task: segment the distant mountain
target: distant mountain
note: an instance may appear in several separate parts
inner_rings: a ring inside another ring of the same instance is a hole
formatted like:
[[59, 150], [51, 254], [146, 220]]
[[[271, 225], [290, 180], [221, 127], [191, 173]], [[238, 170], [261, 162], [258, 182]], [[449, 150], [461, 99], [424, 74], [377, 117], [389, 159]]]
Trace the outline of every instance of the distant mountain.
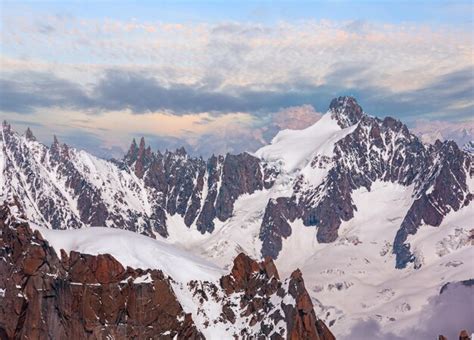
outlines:
[[471, 120], [458, 122], [420, 120], [416, 122], [412, 130], [412, 132], [419, 136], [424, 143], [434, 144], [437, 139], [441, 141], [450, 140], [454, 140], [460, 147], [474, 140], [474, 121], [472, 118]]
[[[122, 160], [105, 161], [55, 141], [50, 147], [37, 143], [31, 130], [20, 137], [7, 123], [3, 123], [0, 183], [2, 194], [17, 196], [32, 223], [52, 229], [77, 229], [92, 226], [103, 226], [129, 230], [158, 239], [206, 258], [218, 266], [230, 269], [236, 256], [242, 252], [256, 258], [272, 257], [287, 276], [298, 266], [309, 280], [309, 292], [321, 318], [342, 334], [360, 317], [371, 317], [397, 331], [411, 322], [403, 315], [415, 318], [425, 300], [451, 279], [462, 280], [474, 277], [466, 259], [472, 249], [472, 232], [474, 177], [472, 154], [462, 150], [453, 140], [425, 144], [401, 122], [389, 117], [382, 120], [366, 114], [353, 97], [340, 97], [332, 101], [326, 114], [312, 126], [302, 130], [283, 130], [276, 135], [270, 144], [251, 154], [212, 156], [208, 160], [190, 157], [184, 149], [162, 153], [152, 151], [143, 140], [133, 141], [126, 156]], [[413, 280], [427, 280], [432, 283], [421, 288]], [[414, 284], [418, 295], [413, 295]]]

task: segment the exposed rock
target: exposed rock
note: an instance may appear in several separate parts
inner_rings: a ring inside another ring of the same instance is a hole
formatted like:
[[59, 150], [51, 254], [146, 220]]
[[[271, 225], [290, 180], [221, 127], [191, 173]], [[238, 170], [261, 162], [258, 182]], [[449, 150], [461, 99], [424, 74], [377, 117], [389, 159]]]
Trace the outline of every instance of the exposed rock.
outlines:
[[[470, 338], [468, 331], [464, 330], [462, 330], [459, 335], [459, 340], [471, 340], [471, 336]], [[448, 340], [448, 338], [443, 335], [439, 335], [438, 340]]]
[[263, 190], [263, 181], [261, 168], [259, 159], [247, 153], [242, 153], [238, 155], [227, 154], [225, 158], [222, 170], [221, 185], [217, 198], [216, 207], [216, 215], [221, 221], [225, 221], [232, 215], [234, 203], [239, 196], [243, 194], [250, 194], [258, 190]]
[[297, 205], [290, 198], [279, 197], [279, 198], [270, 200], [267, 205], [263, 219], [259, 237], [263, 241], [262, 250], [262, 256], [269, 256], [273, 258], [277, 257], [282, 248], [282, 238], [288, 238], [291, 234], [291, 227], [289, 223], [294, 221], [300, 214]]
[[405, 267], [407, 263], [416, 261], [410, 250], [410, 245], [405, 242], [409, 234], [415, 234], [419, 227], [424, 223], [433, 226], [439, 226], [446, 215], [451, 211], [456, 211], [472, 202], [473, 197], [467, 185], [467, 176], [469, 176], [471, 166], [471, 158], [465, 153], [460, 150], [455, 143], [450, 141], [437, 143], [430, 151], [434, 158], [428, 163], [429, 168], [424, 169], [422, 173], [421, 180], [418, 185], [418, 191], [417, 198], [407, 213], [395, 238], [394, 245], [394, 252], [397, 256], [396, 268], [401, 268]]
[[329, 106], [333, 119], [334, 118], [337, 120], [338, 124], [341, 128], [346, 128], [351, 126], [357, 123], [361, 118], [363, 114], [363, 110], [362, 109], [357, 102], [353, 97], [342, 96], [332, 100]]
[[450, 286], [454, 284], [460, 284], [467, 287], [474, 286], [474, 279], [470, 279], [466, 280], [453, 282], [449, 282], [443, 285], [440, 290], [439, 294], [443, 294], [449, 286]]
[[317, 339], [334, 340], [336, 339], [322, 321], [317, 319], [314, 311], [311, 299], [304, 285], [301, 270], [296, 270], [291, 275], [289, 283], [289, 294], [296, 300], [296, 305], [292, 308], [289, 307], [285, 310], [287, 323], [289, 324], [289, 339]]
[[[330, 340], [336, 339], [323, 322], [316, 317], [311, 299], [305, 287], [301, 272], [297, 270], [293, 272], [290, 278], [284, 282], [280, 281], [276, 267], [270, 258], [266, 258], [264, 262], [258, 263], [242, 253], [236, 257], [230, 274], [221, 278], [221, 285], [228, 295], [241, 293], [240, 308], [246, 311], [245, 316], [251, 317], [256, 322], [261, 322], [260, 334], [262, 338], [282, 338], [283, 334], [276, 332], [275, 326], [281, 320], [285, 320], [287, 327], [286, 339], [307, 339]], [[280, 298], [280, 305], [283, 315], [276, 310], [268, 316], [264, 314], [270, 311], [274, 308], [271, 301], [275, 301], [275, 296]], [[288, 303], [289, 299], [284, 296], [291, 297], [294, 303]], [[229, 311], [222, 313], [226, 316]], [[233, 323], [231, 318], [226, 319]]]
[[25, 133], [25, 138], [30, 141], [36, 141], [36, 137], [33, 134], [30, 128], [28, 127]]

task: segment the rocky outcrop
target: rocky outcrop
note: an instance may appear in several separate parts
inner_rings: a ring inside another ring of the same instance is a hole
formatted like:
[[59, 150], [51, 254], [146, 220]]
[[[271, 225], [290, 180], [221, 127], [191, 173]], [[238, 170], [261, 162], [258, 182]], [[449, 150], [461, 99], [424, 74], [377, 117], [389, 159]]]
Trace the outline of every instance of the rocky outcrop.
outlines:
[[25, 133], [25, 138], [30, 141], [36, 141], [36, 137], [33, 134], [33, 133], [29, 127], [28, 127]]
[[[281, 281], [273, 261], [268, 257], [263, 261], [259, 263], [242, 253], [236, 257], [230, 274], [221, 278], [221, 286], [229, 296], [233, 294], [240, 296], [239, 305], [243, 316], [250, 318], [249, 326], [260, 325], [257, 338], [266, 339], [280, 339], [284, 338], [291, 339], [307, 339], [330, 340], [336, 339], [323, 322], [316, 317], [311, 299], [305, 287], [301, 272], [297, 270], [292, 273], [289, 279]], [[228, 309], [223, 311], [223, 317], [231, 322], [235, 322], [235, 313], [226, 305]], [[284, 321], [286, 325], [286, 331], [278, 327], [280, 321]], [[252, 335], [244, 332], [240, 336], [247, 337]]]
[[262, 171], [259, 159], [247, 153], [242, 153], [237, 155], [226, 154], [222, 168], [221, 185], [215, 206], [216, 211], [216, 215], [221, 221], [225, 221], [232, 216], [234, 202], [243, 194], [250, 194], [258, 190], [263, 190], [263, 180]]
[[282, 238], [288, 238], [291, 234], [291, 227], [289, 223], [294, 221], [300, 215], [300, 211], [297, 205], [290, 198], [280, 197], [279, 198], [270, 200], [266, 206], [259, 237], [263, 241], [262, 250], [262, 254], [264, 257], [269, 256], [273, 258], [277, 257], [282, 248]]
[[460, 332], [459, 339], [460, 340], [471, 340], [471, 338], [467, 330], [463, 330]]
[[0, 209], [0, 334], [3, 339], [25, 338], [32, 339], [131, 339], [155, 338], [166, 339], [202, 339], [202, 335], [197, 329], [190, 315], [184, 312], [174, 293], [169, 280], [158, 270], [145, 270], [125, 268], [110, 255], [93, 256], [72, 252], [68, 255], [62, 252], [61, 259], [36, 230], [34, 233], [23, 220], [13, 218], [7, 205]]
[[441, 288], [439, 293], [440, 295], [444, 293], [448, 287], [452, 286], [453, 285], [462, 285], [467, 287], [471, 287], [474, 286], [474, 279], [468, 279], [466, 280], [459, 281], [453, 282], [449, 282], [443, 285]]
[[442, 143], [438, 141], [429, 149], [431, 157], [426, 168], [424, 168], [421, 177], [419, 181], [415, 200], [404, 219], [396, 235], [394, 245], [394, 251], [397, 256], [397, 260], [396, 264], [397, 268], [404, 268], [408, 262], [415, 262], [415, 257], [410, 250], [410, 246], [406, 241], [409, 234], [413, 235], [423, 223], [436, 227], [440, 225], [443, 219], [449, 212], [458, 210], [463, 207], [469, 205], [473, 198], [473, 194], [469, 190], [467, 184], [468, 176], [470, 176], [471, 158], [465, 153], [461, 151], [453, 141], [449, 141]]
[[[472, 340], [467, 330], [462, 330], [459, 335], [459, 340]], [[443, 335], [439, 335], [438, 340], [448, 340], [448, 338]]]
[[332, 100], [329, 106], [329, 109], [333, 118], [337, 121], [338, 125], [343, 129], [357, 124], [363, 115], [363, 110], [357, 102], [354, 97], [341, 96]]

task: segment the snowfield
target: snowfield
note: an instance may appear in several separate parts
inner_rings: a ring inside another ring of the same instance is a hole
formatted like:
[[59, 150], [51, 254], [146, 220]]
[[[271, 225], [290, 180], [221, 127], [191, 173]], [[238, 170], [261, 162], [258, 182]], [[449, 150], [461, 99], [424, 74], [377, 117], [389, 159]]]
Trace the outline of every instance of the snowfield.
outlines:
[[[417, 270], [410, 268], [399, 270], [394, 268], [395, 259], [391, 252], [393, 239], [400, 222], [410, 205], [412, 198], [409, 190], [402, 186], [393, 183], [375, 182], [370, 192], [364, 189], [359, 189], [352, 198], [358, 209], [353, 219], [343, 223], [340, 229], [340, 236], [336, 242], [328, 244], [319, 244], [315, 239], [314, 228], [304, 226], [299, 220], [292, 225], [293, 233], [284, 243], [282, 252], [276, 262], [278, 268], [285, 274], [297, 265], [302, 270], [307, 288], [313, 299], [318, 314], [329, 324], [334, 323], [331, 328], [336, 335], [343, 336], [361, 320], [376, 320], [384, 330], [403, 335], [403, 330], [416, 326], [422, 309], [431, 297], [437, 296], [444, 283], [469, 279], [474, 277], [474, 248], [470, 241], [462, 243], [457, 240], [448, 243], [460, 228], [469, 234], [473, 228], [474, 207], [471, 205], [447, 217], [439, 227], [422, 226], [420, 230], [410, 241], [423, 261], [422, 267]], [[442, 257], [436, 254], [442, 240], [446, 240], [448, 251]]]
[[101, 227], [84, 228], [75, 230], [52, 230], [30, 223], [31, 227], [39, 231], [59, 255], [62, 248], [67, 252], [74, 251], [92, 255], [109, 254], [116, 258], [122, 265], [134, 268], [151, 269], [159, 269], [166, 275], [179, 282], [187, 283], [192, 280], [214, 281], [226, 273], [217, 266], [193, 254], [160, 240], [156, 240], [133, 232], [111, 228]]
[[288, 173], [303, 169], [316, 155], [320, 155], [329, 157], [333, 154], [334, 144], [339, 140], [343, 138], [357, 127], [357, 124], [342, 130], [335, 120], [331, 118], [330, 113], [326, 113], [318, 122], [303, 130], [292, 130], [288, 129], [280, 131], [272, 140], [270, 144], [259, 149], [254, 155], [266, 161], [272, 162], [272, 161], [280, 163], [283, 169]]

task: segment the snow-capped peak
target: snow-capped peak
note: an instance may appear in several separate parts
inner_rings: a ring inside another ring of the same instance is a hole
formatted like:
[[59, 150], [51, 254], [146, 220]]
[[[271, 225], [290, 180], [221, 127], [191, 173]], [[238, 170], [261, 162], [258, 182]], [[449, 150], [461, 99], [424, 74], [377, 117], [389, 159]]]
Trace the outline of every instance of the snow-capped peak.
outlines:
[[270, 144], [259, 149], [254, 155], [268, 162], [274, 162], [279, 163], [285, 172], [290, 173], [302, 169], [317, 155], [331, 157], [335, 143], [353, 131], [363, 114], [362, 110], [353, 97], [339, 97], [331, 102], [330, 108], [319, 121], [305, 129], [301, 130], [296, 130], [286, 129], [279, 132], [273, 139]]

